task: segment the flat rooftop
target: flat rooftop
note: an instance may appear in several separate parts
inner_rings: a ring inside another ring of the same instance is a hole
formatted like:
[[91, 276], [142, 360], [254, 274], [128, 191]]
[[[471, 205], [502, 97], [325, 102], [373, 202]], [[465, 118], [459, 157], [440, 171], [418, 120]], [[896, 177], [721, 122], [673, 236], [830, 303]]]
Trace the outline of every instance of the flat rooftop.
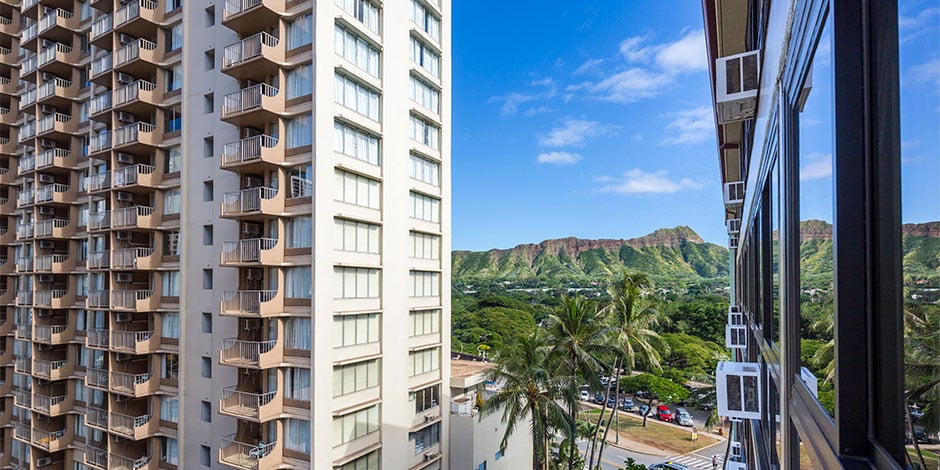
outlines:
[[459, 360], [451, 360], [451, 387], [458, 388], [467, 388], [483, 381], [485, 373], [495, 365], [491, 363], [479, 361]]

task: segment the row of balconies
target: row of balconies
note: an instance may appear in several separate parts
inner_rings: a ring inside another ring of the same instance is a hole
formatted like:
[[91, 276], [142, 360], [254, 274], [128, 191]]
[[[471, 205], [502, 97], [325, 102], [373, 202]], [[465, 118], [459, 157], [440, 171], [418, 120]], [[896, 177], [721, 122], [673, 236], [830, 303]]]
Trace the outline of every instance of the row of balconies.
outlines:
[[86, 179], [88, 192], [92, 193], [113, 189], [118, 189], [136, 187], [151, 189], [156, 189], [160, 187], [164, 176], [162, 171], [156, 166], [144, 164], [133, 164], [116, 170], [92, 175]]
[[32, 223], [18, 223], [16, 227], [16, 236], [17, 240], [25, 240], [33, 238], [47, 238], [68, 239], [74, 237], [77, 231], [77, 226], [69, 219], [59, 218], [43, 220]]
[[155, 395], [159, 390], [160, 386], [160, 378], [148, 371], [130, 372], [123, 372], [110, 370], [90, 368], [86, 370], [85, 383], [87, 387], [137, 398]]
[[85, 449], [84, 458], [85, 465], [91, 468], [102, 470], [156, 470], [159, 466], [159, 460], [151, 458], [151, 455], [145, 451], [137, 457], [129, 456], [125, 454], [128, 450], [119, 448], [122, 453], [112, 452], [88, 445]]

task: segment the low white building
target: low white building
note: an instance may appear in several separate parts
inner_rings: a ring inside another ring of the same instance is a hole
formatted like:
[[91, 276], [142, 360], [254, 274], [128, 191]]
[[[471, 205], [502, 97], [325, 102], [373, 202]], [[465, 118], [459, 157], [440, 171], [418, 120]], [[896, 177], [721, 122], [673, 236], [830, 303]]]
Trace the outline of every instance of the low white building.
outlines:
[[531, 467], [533, 448], [528, 424], [520, 423], [504, 448], [500, 446], [505, 430], [505, 425], [502, 421], [502, 412], [497, 412], [485, 417], [481, 421], [477, 403], [477, 395], [481, 393], [484, 400], [497, 389], [491, 384], [486, 384], [485, 377], [487, 370], [494, 365], [490, 363], [461, 360], [451, 360], [451, 415], [449, 432], [450, 446], [449, 458], [450, 468], [454, 470], [511, 470]]

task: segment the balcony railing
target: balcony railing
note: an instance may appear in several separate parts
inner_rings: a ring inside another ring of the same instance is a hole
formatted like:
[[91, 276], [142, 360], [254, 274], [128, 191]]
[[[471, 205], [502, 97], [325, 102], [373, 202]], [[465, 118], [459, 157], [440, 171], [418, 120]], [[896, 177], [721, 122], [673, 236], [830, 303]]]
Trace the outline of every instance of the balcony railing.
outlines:
[[109, 348], [110, 340], [110, 331], [103, 329], [97, 329], [93, 330], [88, 330], [86, 336], [87, 346], [105, 349]]
[[29, 390], [21, 389], [15, 389], [14, 392], [14, 401], [15, 405], [25, 408], [30, 408], [32, 403], [32, 398], [31, 394]]
[[139, 58], [141, 49], [142, 50], [152, 51], [157, 49], [157, 43], [150, 41], [146, 39], [140, 38], [125, 45], [114, 51], [114, 66], [120, 66], [131, 61]]
[[21, 12], [25, 12], [29, 9], [37, 4], [38, 4], [38, 0], [23, 0], [22, 4], [21, 5]]
[[135, 417], [113, 412], [110, 415], [110, 428], [111, 432], [125, 436], [132, 439], [135, 437], [135, 429], [144, 426], [152, 419], [150, 414]]
[[262, 199], [273, 199], [277, 193], [277, 189], [262, 187], [256, 187], [232, 192], [228, 192], [223, 195], [222, 211], [223, 215], [235, 215], [247, 213], [256, 212], [261, 209], [261, 203]]
[[51, 237], [55, 228], [63, 228], [69, 225], [70, 221], [69, 219], [62, 219], [58, 218], [56, 219], [44, 220], [36, 223], [36, 228], [35, 232], [37, 237]]
[[108, 430], [108, 418], [109, 414], [106, 410], [92, 407], [88, 407], [86, 410], [85, 420], [88, 425], [102, 429]]
[[50, 397], [38, 394], [33, 394], [33, 409], [34, 409], [48, 415], [51, 411], [51, 407], [59, 404], [65, 401], [69, 397], [66, 395], [62, 395]]
[[51, 378], [52, 371], [64, 368], [68, 364], [68, 360], [57, 360], [51, 361], [49, 360], [33, 359], [33, 369], [32, 374], [37, 377], [49, 379]]
[[277, 96], [279, 89], [268, 84], [260, 83], [226, 95], [225, 94], [222, 112], [223, 117], [233, 114], [248, 111], [262, 106], [262, 96], [272, 97]]
[[113, 390], [133, 395], [135, 392], [135, 386], [145, 384], [150, 380], [151, 376], [149, 373], [131, 374], [120, 372], [112, 371], [110, 379], [110, 388]]
[[30, 41], [36, 37], [38, 33], [38, 25], [34, 23], [27, 27], [22, 30], [20, 42], [22, 44]]
[[52, 115], [46, 116], [38, 120], [37, 121], [37, 136], [54, 130], [56, 123], [66, 123], [72, 120], [72, 116], [67, 114], [57, 112]]
[[115, 268], [136, 268], [138, 258], [146, 257], [150, 256], [154, 253], [155, 249], [151, 248], [131, 248], [127, 249], [113, 250], [112, 261], [112, 266]]
[[107, 171], [103, 173], [93, 174], [86, 178], [87, 186], [89, 191], [98, 191], [108, 189], [111, 187], [111, 175], [110, 171]]
[[93, 40], [105, 34], [110, 33], [113, 28], [112, 23], [112, 18], [111, 14], [106, 14], [98, 19], [92, 24], [91, 31], [91, 39]]
[[[29, 374], [31, 373], [32, 365], [30, 358], [25, 356], [16, 356], [14, 359], [14, 370], [19, 373]], [[17, 332], [21, 331], [19, 325], [17, 328]]]
[[151, 459], [151, 455], [145, 455], [139, 458], [135, 459], [123, 456], [112, 452], [109, 457], [110, 463], [109, 470], [139, 470], [145, 468]]
[[258, 418], [261, 406], [266, 405], [272, 401], [277, 393], [276, 391], [261, 393], [255, 393], [240, 391], [234, 386], [223, 388], [223, 393], [220, 406], [225, 412], [245, 417]]
[[276, 340], [262, 341], [243, 341], [236, 338], [225, 338], [223, 342], [221, 357], [222, 362], [230, 364], [235, 364], [257, 366], [260, 364], [260, 359], [262, 354], [269, 352], [274, 348], [277, 342]]
[[140, 9], [156, 10], [157, 6], [157, 2], [150, 0], [139, 0], [135, 2], [133, 1], [114, 12], [114, 26], [118, 27], [140, 16]]
[[86, 300], [88, 307], [95, 308], [108, 308], [110, 304], [110, 290], [93, 290], [89, 292]]
[[[17, 290], [16, 304], [21, 306], [33, 304], [33, 291], [29, 290]], [[17, 327], [17, 337], [20, 337], [22, 335], [30, 336], [32, 332], [22, 331]]]
[[38, 187], [36, 191], [36, 202], [39, 203], [52, 201], [54, 197], [54, 193], [64, 193], [69, 191], [70, 187], [69, 185], [59, 183], [55, 183]]
[[265, 135], [259, 135], [251, 137], [245, 138], [238, 141], [227, 143], [223, 146], [222, 161], [222, 165], [237, 164], [261, 158], [263, 148], [274, 148], [278, 142], [278, 138]]
[[233, 16], [237, 15], [250, 10], [262, 4], [262, 0], [226, 0], [223, 10], [223, 20], [226, 20]]
[[261, 250], [271, 250], [277, 243], [278, 239], [268, 238], [260, 238], [258, 239], [249, 239], [234, 241], [227, 241], [223, 243], [222, 256], [223, 263], [236, 263], [259, 262], [261, 258]]
[[86, 371], [86, 383], [87, 385], [103, 389], [107, 389], [109, 385], [109, 374], [107, 370], [100, 369], [88, 368]]
[[156, 129], [156, 125], [144, 122], [137, 122], [130, 125], [119, 128], [112, 131], [113, 137], [113, 145], [116, 146], [123, 145], [129, 143], [137, 142], [140, 133], [153, 133]]
[[66, 433], [66, 429], [61, 429], [53, 431], [47, 431], [34, 427], [32, 429], [32, 443], [42, 448], [49, 449], [54, 442], [64, 437]]
[[89, 107], [89, 114], [93, 115], [107, 110], [112, 107], [112, 96], [110, 91], [103, 94], [96, 96], [90, 100]]
[[88, 446], [86, 446], [84, 454], [84, 461], [87, 466], [99, 469], [100, 470], [108, 470], [108, 454], [107, 450]]
[[71, 53], [73, 49], [72, 46], [61, 43], [56, 43], [41, 50], [38, 57], [39, 66], [43, 66], [55, 60], [56, 58], [56, 53], [60, 52], [66, 54]]
[[125, 103], [135, 100], [139, 98], [140, 91], [152, 91], [156, 89], [156, 84], [145, 80], [137, 80], [137, 81], [121, 87], [114, 90], [114, 106], [119, 106]]
[[37, 68], [38, 61], [36, 56], [32, 55], [22, 62], [20, 66], [21, 68], [21, 76], [24, 76], [35, 71]]
[[68, 329], [68, 325], [38, 325], [34, 325], [34, 341], [41, 342], [50, 342], [53, 335], [60, 334]]
[[143, 164], [136, 164], [131, 166], [121, 168], [114, 170], [114, 187], [117, 188], [137, 184], [139, 174], [153, 174], [156, 170], [155, 166]]
[[42, 169], [55, 165], [55, 158], [65, 158], [69, 157], [71, 153], [69, 149], [59, 148], [54, 148], [45, 150], [38, 153], [35, 158], [35, 165], [37, 169]]
[[38, 99], [43, 99], [54, 95], [57, 87], [63, 88], [67, 88], [71, 86], [72, 82], [68, 80], [56, 77], [54, 79], [46, 81], [37, 88]]
[[154, 208], [147, 206], [134, 206], [122, 209], [115, 209], [112, 213], [112, 227], [116, 228], [129, 227], [133, 227], [137, 226], [138, 218], [144, 216], [148, 216], [154, 213]]
[[91, 136], [89, 140], [89, 152], [93, 153], [109, 149], [112, 147], [111, 131], [107, 131]]
[[154, 331], [111, 331], [111, 348], [119, 350], [134, 352], [138, 343], [144, 342], [150, 339], [153, 335]]
[[144, 300], [151, 297], [155, 292], [152, 290], [114, 290], [112, 293], [112, 308], [116, 308], [135, 309], [137, 300]]
[[23, 143], [28, 140], [34, 138], [36, 134], [36, 121], [29, 121], [24, 124], [20, 127], [19, 142]]
[[14, 422], [14, 436], [18, 439], [25, 441], [30, 441], [31, 437], [31, 429], [29, 425], [18, 422]]
[[92, 61], [90, 67], [90, 72], [92, 77], [99, 75], [112, 69], [112, 58], [111, 54], [107, 54]]
[[[28, 272], [33, 270], [33, 258], [30, 256], [20, 256], [16, 258], [16, 264], [15, 268], [17, 272]], [[28, 229], [31, 234], [32, 232], [32, 226], [29, 226]], [[23, 229], [26, 231], [26, 228]]]
[[[69, 255], [65, 254], [55, 254], [51, 255], [38, 255], [35, 259], [35, 266], [34, 270], [38, 272], [47, 272], [52, 271], [53, 265], [56, 263], [63, 263], [68, 260]], [[42, 222], [48, 222], [47, 220]]]
[[268, 455], [276, 446], [276, 442], [253, 444], [245, 443], [235, 440], [236, 436], [235, 433], [221, 438], [220, 459], [227, 464], [246, 469], [258, 469], [260, 459]]
[[238, 291], [228, 291], [224, 292], [222, 304], [222, 308], [224, 312], [233, 313], [260, 313], [261, 303], [269, 301], [275, 298], [277, 294], [277, 290], [240, 290]]
[[87, 262], [87, 267], [90, 269], [102, 269], [110, 267], [110, 252], [106, 250], [104, 251], [95, 251], [89, 252]]
[[19, 158], [18, 167], [18, 173], [21, 174], [31, 171], [35, 168], [35, 157], [31, 155], [28, 155], [23, 157]]
[[90, 212], [88, 218], [88, 230], [98, 230], [110, 228], [111, 222], [110, 211], [104, 211], [102, 212]]
[[223, 63], [223, 67], [230, 67], [254, 59], [262, 54], [263, 46], [272, 47], [276, 47], [279, 42], [277, 38], [265, 32], [261, 32], [230, 45], [226, 46], [224, 50]]
[[62, 18], [66, 20], [71, 19], [74, 15], [73, 13], [61, 8], [56, 8], [55, 10], [47, 13], [40, 18], [39, 25], [39, 32], [42, 33], [54, 26], [57, 22], [57, 18]]

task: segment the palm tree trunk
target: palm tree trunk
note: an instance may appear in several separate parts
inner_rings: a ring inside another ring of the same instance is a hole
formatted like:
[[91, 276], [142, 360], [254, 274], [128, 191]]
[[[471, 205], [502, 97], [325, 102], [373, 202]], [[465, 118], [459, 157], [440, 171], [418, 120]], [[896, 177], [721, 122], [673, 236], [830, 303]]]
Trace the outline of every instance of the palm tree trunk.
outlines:
[[[569, 435], [570, 445], [568, 463], [568, 470], [574, 470], [574, 457], [577, 453], [576, 447], [577, 431], [577, 412], [580, 407], [580, 401], [576, 401], [571, 404], [570, 410], [571, 424]], [[562, 443], [559, 452], [561, 452]]]
[[[591, 444], [590, 458], [588, 461], [588, 469], [593, 470], [594, 466], [595, 450], [602, 421], [607, 405], [609, 401], [610, 393], [609, 383], [608, 383], [605, 395], [605, 400], [602, 405], [602, 409], [594, 433]], [[622, 364], [622, 358], [619, 357], [615, 365], [615, 375], [619, 374], [619, 371]], [[602, 459], [601, 455], [598, 455], [598, 462]], [[619, 388], [619, 379], [617, 385]], [[611, 418], [614, 417], [612, 413]]]
[[907, 399], [905, 398], [904, 404], [905, 408], [905, 414], [907, 418], [908, 430], [911, 435], [911, 439], [922, 468], [927, 469], [927, 467], [920, 448], [915, 435], [913, 425], [913, 421]]
[[[608, 433], [615, 416], [616, 416], [618, 420], [618, 425], [617, 434], [619, 437], [619, 413], [617, 409], [617, 404], [615, 400], [615, 405], [612, 411], [611, 419], [609, 419], [602, 438], [600, 445], [600, 451], [598, 455], [602, 457], [605, 446], [606, 446]], [[619, 366], [616, 374], [618, 381], [615, 387], [615, 395], [616, 399], [619, 399]], [[599, 457], [599, 461], [601, 457]]]

